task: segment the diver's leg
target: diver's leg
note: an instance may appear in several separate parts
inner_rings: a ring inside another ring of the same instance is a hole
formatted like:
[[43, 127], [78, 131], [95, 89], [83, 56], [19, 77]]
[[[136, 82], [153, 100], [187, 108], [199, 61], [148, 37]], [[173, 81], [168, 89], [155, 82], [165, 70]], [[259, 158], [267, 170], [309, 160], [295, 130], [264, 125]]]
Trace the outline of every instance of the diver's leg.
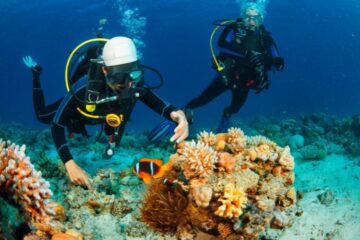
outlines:
[[224, 109], [223, 115], [229, 116], [229, 117], [233, 114], [237, 113], [244, 104], [247, 98], [249, 91], [249, 90], [250, 89], [242, 87], [244, 88], [238, 89], [239, 88], [232, 89], [232, 97], [230, 105]]
[[191, 100], [186, 104], [186, 108], [194, 109], [195, 108], [205, 105], [221, 94], [228, 89], [227, 86], [222, 83], [219, 79], [219, 77], [218, 77], [213, 81], [209, 84], [209, 85], [198, 97], [194, 98]]
[[221, 119], [216, 131], [218, 133], [227, 131], [227, 130], [229, 126], [231, 115], [237, 113], [244, 104], [247, 98], [249, 90], [248, 88], [244, 88], [240, 89], [236, 88], [232, 90], [232, 97], [230, 105], [224, 109]]
[[32, 71], [33, 73], [33, 102], [36, 118], [41, 122], [46, 124], [50, 124], [62, 100], [63, 99], [60, 99], [53, 103], [47, 106], [45, 104], [45, 99], [42, 88], [41, 89], [40, 76], [40, 72]]

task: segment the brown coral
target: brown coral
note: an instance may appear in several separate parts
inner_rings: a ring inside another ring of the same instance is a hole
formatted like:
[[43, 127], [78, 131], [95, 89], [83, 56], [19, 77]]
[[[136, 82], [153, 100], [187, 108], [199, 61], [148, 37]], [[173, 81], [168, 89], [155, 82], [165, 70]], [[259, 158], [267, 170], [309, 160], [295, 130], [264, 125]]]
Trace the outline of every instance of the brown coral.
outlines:
[[184, 212], [188, 204], [188, 200], [185, 194], [180, 187], [170, 188], [158, 181], [153, 182], [149, 187], [142, 206], [140, 210], [140, 219], [145, 223], [155, 230], [164, 233], [175, 233], [178, 226], [185, 217]]
[[218, 231], [222, 239], [226, 239], [227, 237], [233, 233], [232, 227], [230, 223], [219, 223], [218, 227], [217, 228]]
[[25, 155], [26, 145], [20, 146], [6, 142], [0, 139], [0, 192], [5, 193], [2, 195], [11, 195], [13, 201], [21, 206], [23, 210], [31, 216], [31, 218], [39, 222], [47, 221], [51, 219], [51, 216], [55, 214], [53, 205], [48, 201], [52, 194], [49, 183], [41, 177], [41, 172], [35, 170], [33, 165], [30, 162], [30, 158]]

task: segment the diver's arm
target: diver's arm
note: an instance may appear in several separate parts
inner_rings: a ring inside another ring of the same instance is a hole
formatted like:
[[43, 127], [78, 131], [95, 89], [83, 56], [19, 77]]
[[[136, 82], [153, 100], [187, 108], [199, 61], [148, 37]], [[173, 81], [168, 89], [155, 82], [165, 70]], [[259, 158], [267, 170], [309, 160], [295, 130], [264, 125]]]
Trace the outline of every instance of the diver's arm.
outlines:
[[225, 27], [220, 36], [218, 42], [218, 46], [221, 48], [232, 51], [236, 53], [240, 53], [241, 50], [239, 44], [234, 41], [236, 32], [236, 24], [234, 23]]
[[156, 95], [150, 90], [148, 89], [145, 94], [140, 97], [141, 101], [145, 103], [149, 107], [159, 114], [172, 121], [177, 123], [175, 130], [174, 128], [174, 133], [170, 140], [172, 142], [176, 141], [177, 144], [182, 141], [188, 137], [189, 133], [189, 128], [188, 124], [187, 117], [183, 111], [169, 104], [166, 104], [161, 98]]
[[70, 152], [65, 135], [65, 129], [66, 127], [58, 123], [54, 122], [52, 124], [51, 131], [53, 140], [57, 151], [60, 158], [64, 164], [68, 161], [72, 159], [74, 158]]
[[268, 38], [268, 51], [271, 56], [272, 60], [272, 66], [275, 67], [276, 70], [280, 71], [284, 69], [284, 58], [281, 57], [280, 54], [279, 50], [275, 41], [271, 36], [269, 33]]
[[69, 92], [64, 98], [62, 102], [59, 107], [58, 111], [54, 117], [51, 129], [52, 137], [59, 156], [63, 162], [68, 173], [70, 179], [74, 184], [84, 186], [88, 188], [91, 188], [86, 172], [78, 166], [74, 160], [67, 143], [65, 132], [66, 130], [66, 126], [69, 126], [74, 116], [76, 116], [74, 107], [74, 103], [75, 99]]
[[150, 90], [146, 88], [145, 92], [140, 98], [141, 101], [150, 108], [162, 116], [168, 119], [169, 120], [173, 121], [173, 120], [170, 115], [171, 113], [172, 112], [178, 110], [177, 108], [170, 104], [168, 104]]

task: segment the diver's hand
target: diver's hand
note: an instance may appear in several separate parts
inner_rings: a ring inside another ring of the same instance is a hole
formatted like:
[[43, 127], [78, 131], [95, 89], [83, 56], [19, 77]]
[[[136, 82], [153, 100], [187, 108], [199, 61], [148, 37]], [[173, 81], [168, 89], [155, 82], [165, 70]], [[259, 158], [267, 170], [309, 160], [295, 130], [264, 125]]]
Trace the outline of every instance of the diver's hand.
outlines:
[[269, 80], [265, 80], [265, 81], [259, 83], [259, 84], [256, 89], [256, 92], [254, 93], [259, 94], [262, 90], [267, 89], [270, 87], [270, 82]]
[[274, 57], [272, 61], [273, 62], [273, 66], [275, 66], [276, 70], [280, 71], [284, 70], [284, 58], [280, 57]]
[[74, 183], [75, 185], [79, 185], [89, 188], [87, 189], [91, 189], [91, 186], [87, 176], [86, 172], [77, 165], [74, 160], [71, 159], [65, 163], [65, 167], [69, 175], [69, 177], [72, 183]]
[[170, 116], [172, 120], [178, 123], [177, 127], [174, 130], [174, 134], [171, 138], [170, 141], [172, 142], [176, 140], [176, 143], [179, 143], [188, 137], [189, 133], [188, 121], [187, 120], [185, 114], [182, 110], [177, 110], [179, 111], [175, 111], [171, 112]]
[[36, 73], [41, 73], [42, 69], [43, 68], [39, 65], [37, 63], [35, 60], [33, 60], [31, 56], [26, 56], [22, 58], [23, 61], [25, 65], [33, 71], [38, 72]]

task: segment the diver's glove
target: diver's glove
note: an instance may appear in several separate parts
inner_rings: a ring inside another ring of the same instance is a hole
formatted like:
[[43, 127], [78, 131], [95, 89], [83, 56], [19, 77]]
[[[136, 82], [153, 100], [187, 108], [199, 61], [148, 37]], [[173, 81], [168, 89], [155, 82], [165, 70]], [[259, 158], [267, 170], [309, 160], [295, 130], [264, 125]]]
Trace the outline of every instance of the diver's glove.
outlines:
[[280, 71], [284, 70], [284, 58], [280, 57], [274, 57], [272, 60], [273, 65], [276, 69], [276, 70]]
[[42, 68], [41, 66], [37, 64], [35, 60], [33, 60], [31, 56], [26, 56], [22, 58], [23, 61], [26, 66], [32, 70], [32, 71], [40, 74], [42, 72]]
[[256, 89], [255, 93], [258, 94], [263, 90], [265, 89], [269, 89], [270, 85], [270, 81], [266, 78], [266, 80], [262, 82], [260, 82], [256, 88]]
[[237, 18], [235, 27], [236, 25], [235, 36], [235, 42], [239, 44], [241, 44], [246, 35], [247, 34], [245, 25], [242, 19], [241, 18]]

